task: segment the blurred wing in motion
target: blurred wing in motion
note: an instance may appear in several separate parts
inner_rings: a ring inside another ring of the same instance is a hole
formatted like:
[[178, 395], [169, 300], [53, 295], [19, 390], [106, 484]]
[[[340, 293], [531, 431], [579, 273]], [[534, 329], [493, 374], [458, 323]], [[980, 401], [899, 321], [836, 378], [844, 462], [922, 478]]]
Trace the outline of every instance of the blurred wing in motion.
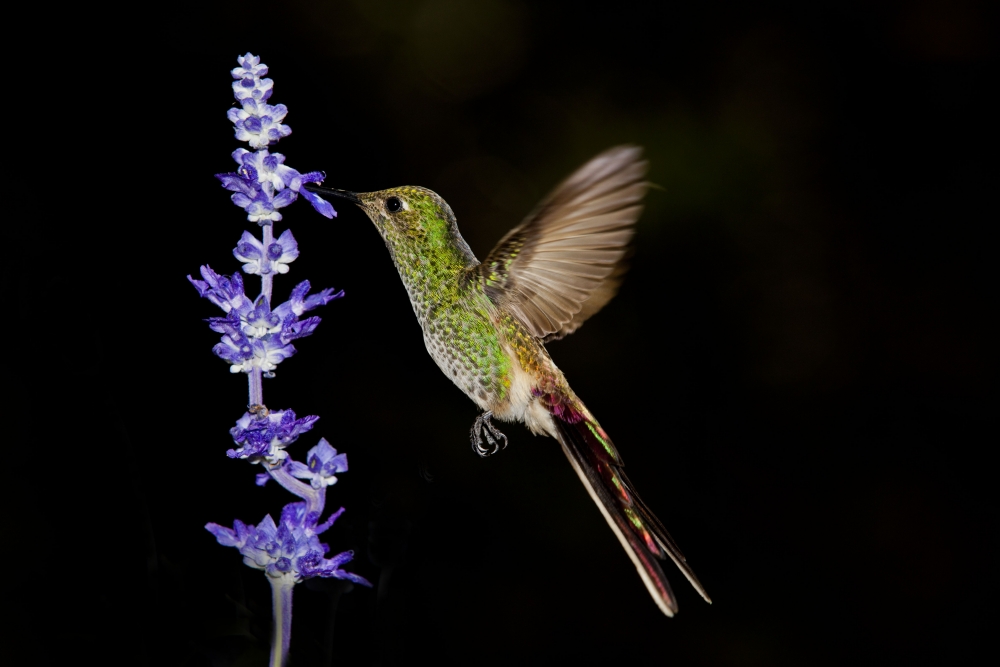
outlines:
[[618, 146], [605, 151], [588, 162], [557, 187], [525, 220], [502, 239], [478, 268], [488, 294], [494, 302], [514, 313], [534, 336], [547, 340], [558, 339], [574, 331], [613, 297], [624, 273], [623, 260], [634, 232], [634, 224], [642, 211], [641, 201], [645, 193], [647, 162], [641, 159], [641, 149], [633, 146]]

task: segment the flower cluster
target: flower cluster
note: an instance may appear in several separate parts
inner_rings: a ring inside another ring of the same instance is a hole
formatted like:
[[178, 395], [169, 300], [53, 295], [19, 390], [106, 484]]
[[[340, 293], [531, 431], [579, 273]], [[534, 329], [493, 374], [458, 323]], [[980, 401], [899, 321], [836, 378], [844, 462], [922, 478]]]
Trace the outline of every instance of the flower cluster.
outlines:
[[[236, 520], [232, 529], [210, 522], [206, 527], [222, 545], [236, 547], [244, 557], [244, 564], [263, 571], [272, 578], [288, 578], [294, 583], [316, 576], [344, 579], [364, 585], [370, 585], [363, 577], [343, 570], [341, 566], [353, 559], [353, 552], [343, 552], [330, 559], [325, 557], [330, 550], [329, 546], [319, 541], [318, 535], [326, 531], [344, 511], [343, 507], [321, 524], [317, 524], [320, 512], [310, 511], [308, 502], [295, 502], [284, 506], [278, 525], [268, 514], [256, 527]], [[308, 453], [311, 459], [323, 456], [318, 450], [332, 450], [340, 471], [347, 471], [346, 454], [336, 455], [336, 451], [324, 439]]]
[[298, 420], [293, 410], [275, 410], [262, 415], [263, 409], [255, 408], [254, 412], [246, 412], [230, 431], [234, 441], [240, 447], [226, 451], [230, 458], [248, 459], [254, 464], [265, 460], [268, 464], [275, 465], [288, 457], [285, 447], [296, 441], [301, 434], [310, 431], [319, 417], [312, 414]]
[[[221, 342], [213, 348], [215, 354], [230, 364], [230, 371], [248, 373], [258, 368], [268, 377], [272, 377], [278, 364], [296, 352], [290, 341], [310, 335], [322, 319], [316, 316], [300, 319], [304, 313], [343, 296], [345, 292], [329, 289], [310, 295], [310, 283], [304, 280], [293, 289], [289, 299], [272, 310], [268, 297], [263, 294], [253, 301], [245, 294], [242, 277], [237, 273], [228, 278], [217, 273], [207, 266], [202, 266], [200, 271], [203, 281], [187, 276], [200, 295], [219, 307], [227, 314], [223, 317], [208, 318], [209, 325], [212, 330], [222, 334]], [[250, 250], [264, 245], [245, 232], [243, 238], [233, 253], [242, 260]], [[269, 244], [269, 250], [278, 246], [271, 254], [285, 253], [293, 258], [299, 253], [290, 234], [286, 234], [290, 245], [288, 250], [276, 243]], [[246, 273], [269, 273], [256, 270], [261, 263], [249, 263], [243, 266]], [[287, 263], [281, 265], [286, 269], [280, 273], [287, 272]]]
[[234, 95], [242, 107], [230, 109], [227, 117], [234, 123], [236, 138], [249, 143], [256, 153], [240, 148], [233, 152], [232, 156], [239, 166], [236, 172], [216, 175], [226, 189], [234, 192], [231, 200], [247, 212], [249, 221], [265, 226], [283, 219], [278, 209], [288, 206], [301, 195], [320, 213], [329, 218], [336, 216], [333, 206], [317, 195], [302, 188], [304, 184], [322, 182], [324, 173], [316, 171], [303, 174], [284, 164], [285, 156], [271, 153], [265, 148], [291, 133], [291, 128], [281, 123], [287, 114], [286, 105], [271, 105], [267, 103], [273, 91], [273, 80], [262, 78], [268, 71], [258, 58], [248, 53], [238, 58], [240, 66], [232, 70]]

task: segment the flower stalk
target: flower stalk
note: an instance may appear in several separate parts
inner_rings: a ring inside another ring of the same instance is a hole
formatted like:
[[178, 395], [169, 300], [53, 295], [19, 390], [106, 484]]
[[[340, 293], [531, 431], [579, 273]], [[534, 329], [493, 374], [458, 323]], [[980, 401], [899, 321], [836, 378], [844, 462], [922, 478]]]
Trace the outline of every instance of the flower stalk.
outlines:
[[270, 577], [269, 579], [272, 590], [272, 650], [269, 663], [270, 667], [282, 667], [284, 660], [287, 655], [291, 637], [292, 595], [295, 583], [290, 577]]

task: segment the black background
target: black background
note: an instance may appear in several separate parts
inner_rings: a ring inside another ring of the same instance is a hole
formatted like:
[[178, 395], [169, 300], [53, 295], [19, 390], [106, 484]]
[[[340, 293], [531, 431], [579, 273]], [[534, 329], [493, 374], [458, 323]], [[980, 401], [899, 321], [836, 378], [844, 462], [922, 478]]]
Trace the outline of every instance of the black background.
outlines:
[[988, 229], [996, 226], [995, 181], [987, 176], [987, 96], [995, 86], [994, 35], [983, 4], [968, 2], [852, 3], [546, 3], [360, 1], [170, 5], [32, 19], [33, 39], [10, 64], [19, 78], [7, 133], [29, 144], [14, 181], [34, 187], [32, 198], [13, 190], [17, 297], [9, 355], [25, 373], [14, 398], [23, 439], [9, 445], [9, 576], [21, 602], [14, 624], [27, 665], [119, 654], [127, 664], [263, 665], [270, 615], [267, 582], [203, 529], [205, 522], [258, 521], [292, 499], [277, 487], [255, 488], [251, 466], [226, 459], [227, 430], [245, 407], [246, 383], [209, 352], [216, 338], [200, 320], [216, 314], [184, 279], [205, 263], [226, 274], [239, 269], [230, 251], [248, 224], [212, 175], [233, 169], [230, 70], [246, 50], [262, 55], [294, 133], [276, 146], [299, 171], [323, 169], [329, 185], [361, 191], [406, 184], [429, 186], [451, 202], [467, 240], [480, 257], [559, 180], [592, 155], [618, 142], [644, 145], [653, 180], [629, 276], [613, 303], [550, 353], [619, 446], [636, 486], [672, 532], [716, 602], [706, 606], [678, 573], [671, 575], [682, 611], [674, 620], [662, 617], [554, 442], [507, 424], [511, 447], [486, 461], [470, 452], [467, 433], [477, 411], [428, 358], [404, 291], [373, 226], [348, 204], [329, 222], [298, 201], [276, 229], [293, 229], [303, 254], [275, 284], [279, 298], [300, 280], [347, 290], [347, 297], [324, 308], [324, 323], [264, 386], [267, 405], [322, 416], [317, 428], [290, 450], [299, 458], [322, 435], [349, 455], [351, 467], [328, 497], [348, 510], [327, 537], [335, 551], [355, 549], [354, 570], [377, 584], [376, 590], [307, 584], [296, 589], [292, 664], [565, 664], [797, 665], [972, 662], [997, 595], [997, 506], [992, 490], [994, 330]]

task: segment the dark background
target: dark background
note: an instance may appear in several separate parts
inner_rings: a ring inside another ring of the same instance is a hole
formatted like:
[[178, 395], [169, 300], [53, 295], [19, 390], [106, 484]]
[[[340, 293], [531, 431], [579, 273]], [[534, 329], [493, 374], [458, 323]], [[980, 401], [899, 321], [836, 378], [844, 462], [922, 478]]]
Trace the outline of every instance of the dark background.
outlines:
[[291, 450], [298, 459], [322, 435], [351, 459], [329, 498], [348, 511], [327, 536], [334, 550], [355, 549], [354, 570], [377, 584], [376, 590], [305, 584], [296, 590], [292, 654], [294, 665], [565, 664], [789, 665], [969, 663], [988, 629], [997, 594], [997, 505], [993, 495], [995, 303], [987, 293], [996, 183], [987, 176], [987, 96], [995, 87], [995, 40], [984, 2], [608, 4], [360, 0], [356, 1], [166, 5], [113, 14], [97, 8], [57, 22], [71, 41], [36, 40], [11, 67], [24, 77], [18, 132], [34, 137], [20, 177], [39, 188], [16, 223], [17, 293], [15, 365], [27, 369], [14, 403], [30, 436], [7, 460], [24, 479], [8, 503], [12, 588], [24, 600], [13, 624], [29, 665], [120, 654], [127, 664], [263, 665], [270, 613], [266, 579], [202, 529], [205, 522], [257, 521], [292, 499], [275, 485], [255, 488], [251, 466], [227, 459], [228, 429], [245, 408], [246, 383], [209, 352], [216, 339], [201, 320], [216, 313], [184, 279], [204, 262], [227, 274], [239, 268], [230, 251], [248, 224], [212, 175], [233, 169], [230, 70], [246, 50], [262, 55], [294, 133], [276, 147], [299, 170], [325, 169], [328, 185], [362, 191], [406, 184], [429, 186], [449, 201], [479, 258], [558, 181], [592, 155], [618, 142], [644, 145], [653, 183], [628, 278], [619, 296], [572, 337], [548, 346], [555, 360], [619, 446], [633, 481], [676, 538], [716, 602], [710, 607], [668, 566], [682, 612], [664, 619], [554, 442], [507, 424], [510, 448], [487, 461], [470, 452], [467, 433], [477, 411], [428, 358], [404, 291], [372, 223], [347, 204], [331, 223], [297, 202], [276, 229], [293, 228], [303, 254], [275, 284], [279, 298], [301, 279], [348, 292], [321, 313], [325, 321], [264, 387], [267, 405], [323, 417]]

